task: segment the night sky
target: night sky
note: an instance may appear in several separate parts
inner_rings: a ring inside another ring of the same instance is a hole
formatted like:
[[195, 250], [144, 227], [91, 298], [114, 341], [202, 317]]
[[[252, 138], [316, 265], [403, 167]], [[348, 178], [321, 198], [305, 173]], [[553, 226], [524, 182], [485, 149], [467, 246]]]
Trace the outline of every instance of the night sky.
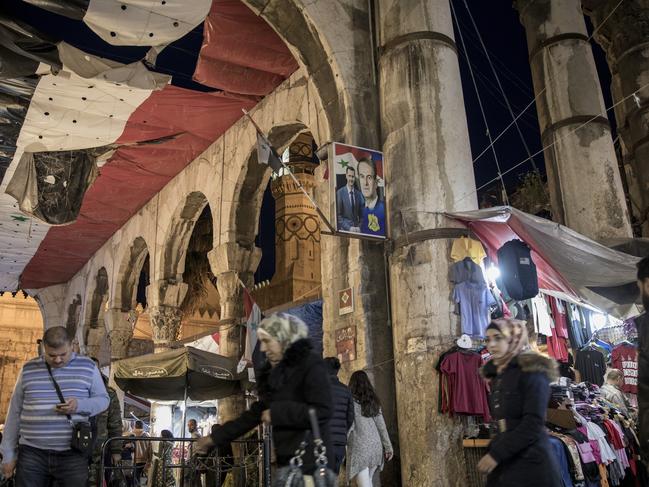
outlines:
[[[466, 0], [478, 30], [486, 46], [497, 74], [513, 110], [516, 115], [533, 100], [534, 96], [528, 59], [525, 35], [511, 0], [496, 0], [490, 1]], [[473, 158], [477, 157], [489, 144], [476, 93], [471, 80], [467, 58], [471, 62], [492, 137], [499, 135], [512, 120], [486, 57], [463, 0], [452, 0], [466, 48], [466, 54], [456, 27], [455, 35], [460, 55], [460, 66]], [[126, 63], [141, 59], [149, 48], [116, 47], [105, 43], [83, 23], [53, 14], [18, 0], [3, 0], [0, 12], [8, 13], [50, 35], [55, 41], [63, 40], [89, 53]], [[173, 43], [159, 55], [156, 70], [172, 75], [174, 85], [202, 91], [215, 91], [191, 81], [202, 40], [203, 25], [200, 25], [181, 39]], [[522, 136], [512, 126], [494, 146], [503, 172], [517, 165], [528, 157], [527, 145], [531, 154], [538, 152], [541, 146], [536, 110], [532, 105], [518, 121]], [[269, 279], [274, 271], [274, 203], [268, 189], [264, 197], [258, 244], [263, 248], [263, 259], [255, 280]], [[477, 188], [485, 185], [497, 176], [496, 163], [492, 151], [488, 151], [474, 163]], [[612, 105], [609, 89], [610, 77], [603, 53], [593, 42], [596, 61], [601, 78], [606, 106]], [[533, 169], [532, 161], [528, 161], [506, 175], [505, 182], [510, 194], [516, 186], [521, 175]], [[541, 172], [545, 173], [543, 154], [534, 157], [534, 162]], [[498, 184], [492, 183], [486, 190]]]

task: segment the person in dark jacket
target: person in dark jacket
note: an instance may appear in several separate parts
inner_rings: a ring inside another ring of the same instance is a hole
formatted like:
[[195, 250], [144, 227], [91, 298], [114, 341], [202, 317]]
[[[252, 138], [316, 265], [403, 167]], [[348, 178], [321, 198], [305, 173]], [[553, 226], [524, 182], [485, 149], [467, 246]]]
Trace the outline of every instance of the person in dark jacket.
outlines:
[[[220, 448], [246, 433], [262, 422], [272, 425], [273, 442], [278, 468], [276, 479], [280, 479], [287, 474], [290, 460], [304, 439], [308, 437], [311, 427], [308, 411], [312, 407], [316, 412], [322, 437], [327, 452], [332, 452], [328, 423], [332, 413], [332, 401], [327, 369], [323, 359], [316, 353], [307, 337], [308, 329], [298, 317], [279, 312], [266, 318], [259, 324], [258, 333], [261, 349], [266, 355], [266, 362], [256, 373], [259, 400], [238, 418], [225, 423], [208, 437], [198, 440], [197, 448], [204, 451], [214, 445]], [[311, 442], [303, 458], [303, 470], [306, 475], [312, 474], [316, 466]]]
[[482, 369], [482, 375], [491, 381], [490, 403], [492, 415], [497, 422], [499, 433], [490, 443], [488, 453], [478, 462], [478, 470], [488, 474], [487, 486], [510, 487], [562, 487], [562, 483], [545, 428], [546, 412], [550, 395], [549, 383], [558, 377], [556, 361], [527, 350], [528, 344], [525, 322], [511, 319], [493, 320], [487, 328], [487, 347], [493, 358]]
[[348, 387], [338, 379], [338, 375], [341, 365], [339, 359], [335, 357], [328, 357], [324, 359], [329, 369], [329, 376], [331, 388], [333, 405], [333, 413], [329, 425], [333, 450], [331, 457], [333, 461], [332, 466], [335, 473], [338, 474], [341, 466], [346, 454], [347, 436], [349, 431], [353, 424], [354, 418], [354, 408], [352, 395]]
[[644, 459], [649, 459], [649, 255], [638, 262], [638, 269], [637, 278], [644, 310], [644, 314], [636, 319], [636, 325], [638, 332], [639, 343], [638, 354], [638, 400], [639, 438], [642, 457]]

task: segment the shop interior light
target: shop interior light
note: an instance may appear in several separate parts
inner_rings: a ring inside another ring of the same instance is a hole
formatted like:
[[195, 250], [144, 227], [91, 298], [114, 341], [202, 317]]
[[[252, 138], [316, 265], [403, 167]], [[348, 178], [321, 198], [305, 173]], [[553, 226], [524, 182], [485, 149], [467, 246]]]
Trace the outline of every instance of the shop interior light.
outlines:
[[592, 323], [594, 330], [598, 330], [606, 326], [607, 322], [607, 315], [596, 312], [592, 314]]
[[488, 267], [486, 271], [487, 277], [490, 281], [494, 281], [500, 277], [501, 273], [498, 267], [492, 265]]

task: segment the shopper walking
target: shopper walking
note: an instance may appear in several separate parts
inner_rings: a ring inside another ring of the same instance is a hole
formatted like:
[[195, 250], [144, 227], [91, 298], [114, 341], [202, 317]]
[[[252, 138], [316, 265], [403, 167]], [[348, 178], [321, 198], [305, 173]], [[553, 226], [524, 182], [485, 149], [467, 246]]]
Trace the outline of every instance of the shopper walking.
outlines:
[[329, 456], [332, 462], [332, 468], [337, 475], [345, 458], [348, 433], [354, 421], [354, 407], [352, 395], [348, 387], [339, 380], [338, 375], [341, 365], [339, 359], [335, 357], [328, 357], [324, 359], [328, 367], [330, 384], [332, 393], [333, 411], [331, 419], [329, 423], [333, 452]]
[[[100, 373], [105, 387], [109, 397], [109, 407], [97, 416], [96, 423], [97, 432], [91, 461], [89, 470], [88, 487], [94, 487], [104, 485], [99, 481], [101, 474], [99, 470], [103, 444], [107, 439], [122, 436], [122, 414], [118, 396], [115, 390], [108, 385], [108, 378]], [[104, 467], [120, 466], [122, 446], [121, 442], [117, 441], [113, 441], [107, 447], [104, 456]], [[109, 483], [111, 471], [104, 473], [105, 483]], [[96, 358], [92, 357], [93, 361], [99, 370], [99, 362]], [[111, 472], [121, 478], [121, 473], [116, 470]]]
[[149, 434], [144, 431], [144, 423], [137, 419], [133, 433], [135, 437], [134, 474], [134, 482], [136, 487], [140, 486], [141, 479], [143, 474], [148, 472], [152, 458], [152, 446], [151, 441], [145, 440], [140, 440], [140, 438], [148, 438]]
[[[85, 485], [88, 477], [88, 453], [73, 450], [71, 444], [73, 429], [72, 422], [86, 421], [106, 409], [109, 404], [109, 398], [98, 369], [89, 358], [76, 355], [72, 349], [72, 342], [65, 327], [58, 326], [47, 329], [43, 337], [44, 356], [29, 361], [23, 367], [17, 381], [11, 400], [0, 451], [3, 457], [2, 470], [5, 477], [15, 476], [15, 487], [47, 487], [53, 483], [61, 487], [80, 487]], [[55, 386], [56, 380], [64, 400], [60, 399]]]
[[[262, 351], [266, 356], [266, 363], [256, 374], [258, 393], [260, 400], [252, 404], [251, 408], [236, 419], [225, 423], [208, 437], [200, 438], [197, 443], [203, 451], [215, 444], [219, 449], [247, 432], [262, 422], [272, 425], [272, 436], [278, 467], [273, 485], [285, 485], [281, 482], [288, 474], [290, 460], [311, 429], [308, 410], [312, 407], [316, 412], [322, 438], [328, 452], [332, 452], [328, 424], [332, 409], [331, 391], [326, 364], [312, 348], [306, 325], [297, 317], [282, 312], [265, 318], [259, 325], [258, 336]], [[305, 450], [303, 471], [309, 476], [315, 469], [312, 443]]]
[[497, 421], [499, 433], [490, 443], [488, 453], [478, 462], [478, 470], [488, 474], [487, 486], [497, 487], [562, 487], [563, 483], [558, 474], [558, 470], [545, 429], [545, 417], [550, 394], [549, 382], [558, 377], [556, 361], [529, 350], [525, 322], [509, 319], [494, 320], [487, 328], [487, 347], [493, 359], [482, 368], [483, 376], [491, 381], [490, 405], [493, 418]]
[[393, 450], [382, 413], [379, 400], [367, 375], [364, 371], [355, 371], [350, 378], [349, 387], [354, 400], [354, 420], [349, 435], [348, 444], [347, 475], [350, 480], [355, 478], [358, 487], [371, 487], [374, 474], [378, 468], [382, 471], [385, 461], [390, 461], [393, 456]]
[[175, 487], [176, 483], [172, 466], [173, 462], [173, 440], [173, 435], [171, 431], [164, 429], [161, 433], [161, 437], [167, 439], [159, 442], [158, 450], [156, 454], [157, 459], [154, 463], [154, 467], [151, 476], [153, 481], [152, 484], [153, 487]]
[[644, 308], [644, 314], [636, 320], [639, 341], [638, 356], [638, 382], [639, 436], [642, 459], [649, 459], [649, 255], [638, 262], [637, 282], [640, 290], [641, 298]]
[[601, 387], [600, 391], [603, 397], [614, 405], [625, 414], [630, 414], [632, 406], [620, 388], [624, 382], [624, 375], [619, 369], [612, 369], [607, 372], [605, 384]]

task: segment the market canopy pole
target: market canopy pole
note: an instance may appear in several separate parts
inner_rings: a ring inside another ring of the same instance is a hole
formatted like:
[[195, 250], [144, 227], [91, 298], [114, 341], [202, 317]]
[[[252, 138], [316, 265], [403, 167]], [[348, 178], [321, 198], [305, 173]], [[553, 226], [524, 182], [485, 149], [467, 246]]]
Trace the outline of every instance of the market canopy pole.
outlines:
[[269, 140], [263, 133], [260, 128], [256, 123], [247, 110], [242, 109], [243, 114], [251, 121], [257, 132], [258, 140], [258, 154], [259, 162], [270, 166], [276, 174], [282, 167], [292, 179], [296, 185], [304, 194], [315, 209], [320, 217], [333, 235], [337, 233], [323, 212], [293, 173], [289, 167], [285, 165], [276, 152]]

